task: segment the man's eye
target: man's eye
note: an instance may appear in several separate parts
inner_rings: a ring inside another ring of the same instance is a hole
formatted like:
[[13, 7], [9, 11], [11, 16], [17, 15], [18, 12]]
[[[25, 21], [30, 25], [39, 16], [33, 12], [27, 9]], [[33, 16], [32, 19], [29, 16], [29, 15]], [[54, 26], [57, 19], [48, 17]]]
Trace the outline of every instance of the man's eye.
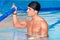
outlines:
[[31, 10], [30, 7], [29, 10]]

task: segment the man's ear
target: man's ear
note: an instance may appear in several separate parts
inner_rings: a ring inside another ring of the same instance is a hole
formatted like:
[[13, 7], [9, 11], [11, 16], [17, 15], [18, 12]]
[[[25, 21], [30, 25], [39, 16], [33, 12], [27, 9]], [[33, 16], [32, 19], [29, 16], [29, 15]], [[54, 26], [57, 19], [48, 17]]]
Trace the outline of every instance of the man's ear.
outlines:
[[35, 10], [35, 13], [37, 13], [39, 12]]

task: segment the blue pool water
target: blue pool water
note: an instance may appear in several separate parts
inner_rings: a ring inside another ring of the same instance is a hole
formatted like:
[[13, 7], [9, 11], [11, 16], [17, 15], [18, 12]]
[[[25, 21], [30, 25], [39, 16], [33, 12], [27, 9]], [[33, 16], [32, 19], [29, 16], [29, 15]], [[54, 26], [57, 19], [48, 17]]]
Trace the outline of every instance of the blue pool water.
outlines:
[[[17, 28], [14, 28], [14, 26], [13, 26], [13, 22], [12, 22], [12, 15], [8, 16], [6, 19], [3, 20], [2, 22], [0, 22], [0, 40], [28, 40], [28, 38], [24, 36], [24, 34], [27, 34], [27, 29], [25, 28], [25, 29], [17, 29]], [[45, 19], [47, 22], [48, 23], [48, 35], [49, 35], [48, 40], [60, 40], [60, 10], [59, 11], [58, 10], [55, 10], [55, 11], [45, 11], [43, 12], [41, 11], [39, 12], [39, 16], [40, 16]], [[5, 5], [0, 5], [0, 14], [3, 14], [5, 11], [8, 11], [11, 7], [13, 2], [16, 4], [17, 7], [18, 5], [23, 7], [27, 7], [28, 3], [31, 1], [19, 1], [19, 0], [16, 1], [14, 0], [13, 1], [11, 0], [11, 1], [6, 1], [6, 3], [4, 3]], [[38, 2], [41, 2], [42, 8], [49, 8], [49, 7], [60, 7], [59, 5], [60, 1], [59, 0], [57, 1], [57, 0], [54, 0], [54, 1], [52, 0], [51, 1], [48, 1], [46, 0], [45, 2], [44, 0], [38, 1]], [[26, 12], [22, 12], [20, 13], [20, 12], [17, 12], [18, 18], [19, 20], [26, 20], [29, 19], [30, 17], [27, 16]], [[25, 5], [22, 5], [21, 3], [24, 3]], [[49, 3], [48, 5], [47, 3]], [[46, 4], [45, 6], [44, 4]], [[54, 4], [56, 4], [54, 5]], [[25, 2], [25, 3], [24, 2]], [[57, 4], [58, 4], [58, 5]], [[56, 6], [57, 5], [57, 6]]]

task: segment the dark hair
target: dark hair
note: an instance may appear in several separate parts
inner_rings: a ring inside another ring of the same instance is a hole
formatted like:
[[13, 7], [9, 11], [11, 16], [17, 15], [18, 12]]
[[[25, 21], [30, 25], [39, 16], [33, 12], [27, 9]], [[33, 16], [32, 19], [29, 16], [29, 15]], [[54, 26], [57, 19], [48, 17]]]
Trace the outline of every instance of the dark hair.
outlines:
[[37, 1], [33, 1], [27, 6], [32, 8], [33, 8], [33, 9], [38, 11], [38, 13], [40, 9], [40, 5]]

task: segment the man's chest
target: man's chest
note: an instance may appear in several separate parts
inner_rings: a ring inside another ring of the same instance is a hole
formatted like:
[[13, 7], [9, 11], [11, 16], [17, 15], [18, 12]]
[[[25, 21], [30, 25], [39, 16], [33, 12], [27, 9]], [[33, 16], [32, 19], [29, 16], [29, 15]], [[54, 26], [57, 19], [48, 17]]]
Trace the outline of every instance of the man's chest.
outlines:
[[28, 25], [28, 28], [32, 27], [30, 28], [35, 28], [36, 26], [35, 25], [37, 24], [36, 21], [32, 21], [34, 20], [30, 21], [29, 20], [27, 27]]

